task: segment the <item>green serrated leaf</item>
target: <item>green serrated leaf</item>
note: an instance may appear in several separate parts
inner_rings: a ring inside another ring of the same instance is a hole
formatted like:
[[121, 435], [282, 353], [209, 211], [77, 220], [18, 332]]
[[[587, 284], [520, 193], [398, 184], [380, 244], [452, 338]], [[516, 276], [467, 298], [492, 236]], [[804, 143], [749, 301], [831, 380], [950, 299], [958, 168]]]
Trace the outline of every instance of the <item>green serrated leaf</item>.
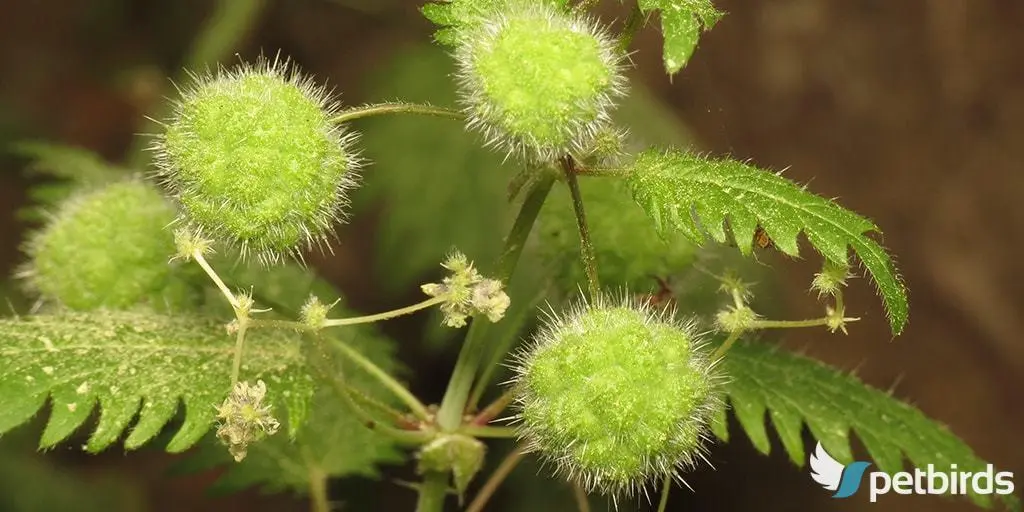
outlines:
[[[426, 18], [441, 27], [434, 35], [435, 40], [442, 45], [453, 47], [458, 44], [458, 35], [460, 31], [477, 25], [488, 16], [507, 4], [511, 0], [442, 0], [442, 1], [426, 3], [420, 10]], [[569, 0], [537, 0], [541, 2], [546, 2], [565, 9]]]
[[653, 219], [660, 232], [677, 230], [700, 244], [706, 239], [705, 233], [720, 243], [728, 242], [727, 225], [741, 252], [751, 253], [755, 229], [761, 225], [779, 250], [792, 256], [798, 256], [798, 236], [802, 231], [814, 247], [829, 261], [847, 263], [849, 248], [853, 248], [873, 278], [887, 310], [892, 331], [896, 336], [903, 330], [908, 318], [907, 292], [891, 258], [877, 241], [869, 237], [868, 233], [881, 233], [874, 223], [830, 201], [813, 194], [779, 175], [736, 161], [712, 159], [686, 152], [649, 150], [641, 154], [633, 165], [628, 179], [635, 199]]
[[[493, 153], [482, 147], [476, 137], [466, 133], [461, 123], [439, 118], [384, 116], [365, 120], [362, 126], [365, 154], [373, 163], [363, 185], [355, 194], [356, 210], [365, 211], [371, 205], [384, 203], [376, 237], [378, 284], [386, 291], [393, 292], [420, 283], [423, 276], [437, 271], [439, 263], [454, 246], [476, 262], [492, 262], [499, 254], [507, 214], [506, 185], [512, 174]], [[408, 101], [428, 101], [443, 105], [454, 104], [454, 88], [449, 75], [452, 69], [448, 55], [432, 46], [424, 45], [398, 57], [392, 66], [378, 77], [371, 88], [380, 99], [400, 97]]]
[[668, 74], [673, 75], [683, 68], [695, 51], [701, 33], [712, 28], [724, 14], [716, 9], [710, 0], [638, 0], [638, 6], [645, 15], [659, 10], [661, 18], [661, 27], [664, 40], [663, 51], [663, 61]]
[[[883, 392], [867, 386], [853, 376], [840, 372], [812, 359], [790, 353], [760, 343], [738, 342], [723, 359], [723, 371], [730, 377], [724, 388], [740, 423], [759, 451], [768, 454], [770, 446], [765, 429], [766, 410], [791, 460], [800, 467], [805, 463], [806, 455], [800, 433], [804, 423], [832, 456], [846, 465], [853, 460], [849, 438], [851, 432], [855, 432], [880, 470], [890, 473], [904, 470], [904, 455], [916, 468], [933, 464], [938, 468], [947, 468], [956, 463], [963, 472], [985, 468], [985, 461], [976, 456], [968, 446], [945, 427], [928, 418], [919, 410]], [[986, 506], [991, 504], [990, 496], [970, 495], [975, 503]], [[1017, 502], [1014, 496], [1001, 496], [1009, 506]]]
[[[312, 480], [330, 477], [355, 476], [378, 477], [377, 465], [388, 463], [400, 463], [403, 458], [392, 440], [366, 428], [346, 404], [338, 399], [327, 383], [318, 383], [317, 391], [312, 402], [308, 421], [294, 441], [282, 436], [275, 436], [250, 446], [247, 457], [240, 463], [235, 463], [221, 444], [211, 437], [201, 445], [201, 449], [187, 463], [188, 469], [194, 470], [225, 466], [226, 470], [211, 489], [218, 493], [229, 493], [257, 485], [269, 492], [285, 490], [307, 493]], [[395, 343], [370, 326], [352, 326], [333, 334], [390, 373], [398, 366], [394, 358]], [[339, 375], [344, 374], [348, 385], [384, 404], [389, 397], [376, 380], [349, 361], [339, 358]], [[352, 312], [337, 308], [331, 311], [339, 316], [351, 316]]]
[[[197, 442], [213, 425], [215, 408], [229, 391], [234, 340], [226, 334], [223, 323], [205, 317], [165, 316], [143, 311], [103, 312], [44, 315], [0, 320], [0, 434], [30, 419], [50, 396], [51, 413], [39, 446], [47, 449], [66, 439], [86, 421], [98, 401], [100, 408], [99, 422], [92, 433], [85, 449], [97, 453], [114, 443], [125, 433], [137, 413], [139, 418], [124, 444], [132, 450], [152, 439], [177, 412], [179, 401], [185, 405], [184, 422], [167, 447], [168, 452], [181, 452]], [[287, 416], [289, 432], [293, 434], [304, 421], [313, 386], [306, 372], [298, 335], [289, 332], [252, 331], [248, 339], [241, 378], [267, 381], [269, 397], [279, 417]]]
[[43, 175], [59, 179], [56, 181], [49, 181], [34, 185], [28, 192], [32, 205], [19, 211], [19, 217], [26, 220], [38, 221], [44, 219], [41, 208], [56, 204], [65, 199], [77, 188], [82, 186], [97, 187], [123, 179], [131, 173], [126, 169], [108, 162], [92, 151], [82, 148], [38, 141], [21, 141], [10, 146], [10, 152], [30, 160], [26, 170], [30, 174]]

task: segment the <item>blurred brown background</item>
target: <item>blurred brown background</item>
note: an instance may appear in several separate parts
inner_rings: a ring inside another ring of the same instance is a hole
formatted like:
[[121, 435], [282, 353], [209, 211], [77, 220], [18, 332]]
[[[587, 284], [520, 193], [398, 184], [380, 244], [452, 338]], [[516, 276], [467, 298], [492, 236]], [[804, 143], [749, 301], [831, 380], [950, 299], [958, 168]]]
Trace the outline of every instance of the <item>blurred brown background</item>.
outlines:
[[[1024, 209], [1019, 207], [1024, 182], [1024, 3], [1017, 0], [864, 0], [853, 2], [814, 0], [715, 1], [730, 14], [704, 38], [691, 64], [671, 81], [661, 73], [659, 32], [650, 24], [636, 42], [634, 79], [643, 81], [689, 125], [700, 148], [774, 168], [874, 220], [886, 233], [885, 243], [898, 258], [911, 292], [911, 322], [905, 334], [893, 341], [868, 281], [855, 280], [848, 301], [851, 311], [866, 318], [845, 337], [830, 337], [818, 332], [788, 332], [784, 342], [842, 368], [855, 368], [868, 383], [894, 391], [961, 435], [982, 457], [1024, 476], [1024, 339], [1024, 276], [1017, 267], [1024, 244]], [[0, 9], [0, 144], [32, 137], [88, 147], [115, 161], [132, 145], [139, 118], [158, 104], [166, 75], [176, 75], [191, 39], [211, 7], [205, 1], [156, 2], [120, 0], [7, 0]], [[237, 48], [244, 55], [283, 50], [307, 70], [337, 87], [349, 104], [374, 97], [359, 78], [382, 65], [396, 50], [427, 39], [431, 28], [416, 11], [416, 3], [403, 0], [273, 1]], [[863, 493], [851, 500], [831, 501], [780, 454], [762, 458], [740, 435], [737, 442], [713, 451], [718, 470], [689, 478], [697, 494], [677, 490], [672, 504], [685, 510], [970, 510], [960, 501], [889, 496], [870, 505]], [[228, 500], [206, 501], [196, 491], [203, 478], [168, 480], [161, 476], [162, 457], [108, 455], [92, 460], [61, 453], [68, 464], [89, 474], [131, 468], [143, 504], [151, 510], [301, 510], [305, 505], [289, 499], [267, 500], [252, 494]], [[8, 273], [19, 260], [18, 245], [26, 226], [15, 219], [14, 211], [25, 204], [28, 179], [17, 173], [21, 162], [6, 153], [0, 157], [0, 272]], [[817, 314], [818, 304], [806, 289], [817, 262], [770, 261], [788, 280], [786, 299], [795, 317]], [[429, 391], [442, 388], [448, 366], [440, 365], [416, 385]], [[355, 269], [336, 263], [329, 273], [343, 283], [361, 283]], [[625, 16], [617, 1], [602, 9], [609, 22]]]

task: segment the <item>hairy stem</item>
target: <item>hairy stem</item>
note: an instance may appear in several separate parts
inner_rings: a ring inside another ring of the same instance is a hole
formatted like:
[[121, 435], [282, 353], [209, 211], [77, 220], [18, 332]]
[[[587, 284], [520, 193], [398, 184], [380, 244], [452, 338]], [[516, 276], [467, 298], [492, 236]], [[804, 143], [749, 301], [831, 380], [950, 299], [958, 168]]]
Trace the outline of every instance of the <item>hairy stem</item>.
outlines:
[[[185, 58], [183, 64], [185, 71], [175, 77], [175, 83], [187, 82], [187, 72], [200, 70], [213, 66], [230, 54], [260, 16], [268, 2], [264, 0], [218, 0], [214, 9], [207, 19]], [[144, 137], [137, 137], [126, 157], [129, 168], [144, 169], [147, 160], [146, 145], [149, 141]], [[165, 116], [168, 107], [165, 102], [161, 102], [161, 106], [151, 114], [152, 119]], [[157, 122], [149, 121], [139, 131], [149, 133], [157, 131], [159, 127]]]
[[669, 494], [671, 487], [672, 479], [671, 474], [666, 474], [663, 481], [660, 500], [658, 508], [658, 512], [664, 512], [667, 510], [667, 506]]
[[382, 103], [366, 105], [345, 110], [331, 120], [338, 124], [365, 117], [396, 113], [401, 114], [411, 114], [442, 117], [454, 119], [462, 119], [466, 117], [461, 112], [448, 108], [429, 105], [395, 102], [397, 103]]
[[591, 240], [586, 218], [582, 196], [579, 186], [576, 169], [576, 164], [572, 156], [567, 156], [562, 159], [561, 163], [571, 195], [577, 222], [581, 244], [581, 256], [587, 278], [589, 294], [592, 300], [596, 298], [600, 291], [600, 286], [597, 273], [595, 252]]
[[622, 52], [627, 52], [633, 41], [636, 35], [643, 26], [645, 20], [645, 16], [639, 6], [639, 4], [635, 4], [624, 24], [620, 38], [619, 47]]
[[337, 339], [330, 339], [332, 345], [347, 358], [359, 366], [376, 379], [398, 398], [421, 420], [426, 420], [429, 416], [426, 406], [415, 397], [408, 389], [370, 360], [354, 349]]
[[481, 512], [487, 503], [502, 483], [523, 458], [525, 454], [521, 448], [515, 447], [512, 451], [501, 463], [492, 474], [466, 509], [465, 512]]
[[381, 313], [371, 315], [338, 319], [329, 319], [324, 322], [324, 327], [342, 326], [369, 323], [375, 322], [409, 314], [443, 303], [446, 299], [443, 297], [433, 297], [416, 304], [402, 308]]

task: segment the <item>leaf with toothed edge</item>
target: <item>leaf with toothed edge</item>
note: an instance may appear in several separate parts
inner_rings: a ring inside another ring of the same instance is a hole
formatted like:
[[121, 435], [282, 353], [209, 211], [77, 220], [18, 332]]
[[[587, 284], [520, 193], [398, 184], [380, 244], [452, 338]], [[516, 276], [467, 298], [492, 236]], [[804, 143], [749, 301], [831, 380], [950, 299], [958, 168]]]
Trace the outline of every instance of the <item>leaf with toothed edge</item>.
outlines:
[[[221, 403], [229, 390], [235, 340], [226, 334], [222, 322], [204, 317], [164, 316], [145, 311], [103, 311], [86, 314], [78, 313], [33, 316], [0, 320], [0, 435], [31, 419], [50, 397], [50, 415], [40, 441], [40, 448], [52, 448], [78, 430], [99, 404], [99, 419], [85, 447], [88, 452], [100, 452], [126, 434], [125, 449], [136, 449], [151, 440], [176, 414], [181, 402], [184, 406], [184, 421], [165, 449], [170, 452], [181, 452], [196, 443], [214, 425], [215, 405]], [[269, 400], [279, 418], [287, 418], [288, 433], [293, 437], [305, 420], [314, 385], [305, 369], [299, 334], [279, 331], [253, 331], [248, 338], [240, 379], [253, 381], [260, 378], [267, 383]]]
[[899, 335], [908, 320], [907, 292], [890, 256], [868, 233], [880, 233], [878, 227], [869, 220], [843, 208], [834, 202], [811, 193], [781, 176], [738, 161], [712, 159], [686, 152], [649, 150], [639, 155], [632, 165], [628, 178], [635, 199], [653, 219], [659, 231], [677, 230], [698, 243], [706, 241], [705, 233], [720, 244], [728, 241], [727, 223], [734, 240], [743, 254], [751, 254], [755, 230], [761, 226], [781, 252], [798, 257], [798, 236], [802, 231], [814, 247], [828, 260], [838, 263], [848, 262], [849, 247], [853, 249], [874, 280], [887, 311], [893, 335]]
[[[509, 3], [509, 0], [441, 0], [439, 1], [426, 3], [421, 9], [422, 14], [430, 21], [441, 27], [434, 33], [434, 39], [439, 43], [446, 46], [453, 47], [457, 45], [459, 30], [472, 26], [504, 5]], [[541, 0], [562, 8], [567, 6], [569, 0]]]
[[[833, 457], [846, 465], [853, 461], [849, 438], [851, 431], [856, 433], [879, 470], [889, 473], [905, 471], [904, 457], [919, 469], [933, 463], [939, 472], [955, 463], [964, 472], [986, 467], [986, 462], [975, 455], [969, 446], [942, 425], [928, 418], [919, 410], [882, 391], [867, 386], [854, 376], [831, 368], [818, 361], [759, 343], [741, 341], [732, 347], [722, 361], [723, 371], [730, 378], [723, 387], [737, 420], [755, 447], [762, 453], [769, 453], [771, 446], [765, 424], [766, 412], [791, 460], [802, 467], [807, 459], [801, 431], [805, 422], [813, 435]], [[729, 440], [723, 411], [712, 423], [712, 431], [722, 440]], [[1011, 509], [1019, 511], [1020, 501], [1011, 494], [998, 497]], [[990, 507], [992, 496], [972, 494], [968, 497], [978, 505]]]
[[663, 49], [663, 61], [668, 74], [673, 75], [683, 68], [695, 51], [701, 33], [711, 29], [725, 13], [716, 9], [710, 0], [638, 0], [638, 7], [645, 16], [657, 10], [661, 18], [661, 28], [664, 40]]

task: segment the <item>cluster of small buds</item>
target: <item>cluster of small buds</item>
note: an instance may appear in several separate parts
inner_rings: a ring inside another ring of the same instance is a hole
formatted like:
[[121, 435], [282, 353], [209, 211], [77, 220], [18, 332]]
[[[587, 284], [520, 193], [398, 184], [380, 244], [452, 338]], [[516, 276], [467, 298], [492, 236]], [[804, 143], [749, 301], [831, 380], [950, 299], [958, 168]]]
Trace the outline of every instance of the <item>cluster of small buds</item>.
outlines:
[[811, 285], [811, 289], [818, 292], [819, 296], [827, 295], [834, 296], [842, 290], [846, 285], [848, 280], [853, 276], [847, 263], [839, 264], [826, 260], [821, 271], [815, 274]]
[[249, 445], [277, 432], [280, 426], [279, 421], [273, 417], [270, 404], [263, 404], [266, 393], [266, 384], [259, 379], [254, 386], [246, 382], [238, 382], [222, 405], [217, 408], [217, 418], [219, 422], [216, 435], [228, 448], [235, 461], [240, 462], [246, 457]]
[[300, 311], [300, 317], [303, 324], [311, 329], [318, 330], [323, 328], [328, 318], [328, 314], [330, 310], [337, 302], [330, 304], [325, 304], [320, 301], [318, 297], [311, 295], [307, 301], [302, 307]]
[[716, 315], [715, 321], [720, 330], [730, 333], [747, 331], [761, 317], [744, 303], [739, 305], [731, 305], [719, 311]]
[[464, 254], [455, 252], [441, 265], [452, 273], [439, 283], [424, 284], [420, 287], [424, 293], [432, 297], [442, 298], [444, 302], [440, 307], [444, 315], [444, 324], [451, 327], [458, 328], [465, 326], [467, 318], [476, 313], [483, 314], [492, 322], [497, 322], [503, 317], [510, 303], [510, 299], [503, 289], [503, 285], [500, 281], [483, 277], [474, 267]]
[[190, 229], [182, 227], [174, 230], [174, 241], [176, 249], [176, 254], [170, 259], [177, 260], [190, 261], [198, 254], [204, 256], [213, 252], [212, 241], [203, 237], [199, 234]]

